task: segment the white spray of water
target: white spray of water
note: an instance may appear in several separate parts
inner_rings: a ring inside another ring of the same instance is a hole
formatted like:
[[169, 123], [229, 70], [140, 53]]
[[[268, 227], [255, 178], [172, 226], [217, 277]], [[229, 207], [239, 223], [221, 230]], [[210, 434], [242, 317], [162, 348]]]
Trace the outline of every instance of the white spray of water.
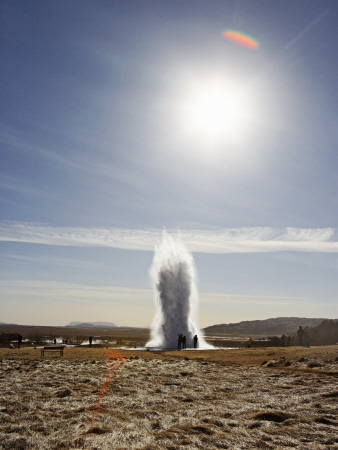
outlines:
[[197, 320], [198, 296], [195, 284], [195, 273], [192, 255], [187, 250], [178, 237], [169, 236], [164, 230], [162, 241], [159, 246], [155, 248], [155, 252], [153, 262], [150, 271], [154, 286], [156, 309], [156, 314], [152, 325], [151, 340], [147, 343], [146, 347], [173, 348], [177, 348], [178, 338], [179, 333], [186, 336], [186, 348], [194, 348], [193, 338], [196, 334], [198, 337], [198, 348], [210, 348], [211, 346], [206, 343], [201, 332], [196, 324]]

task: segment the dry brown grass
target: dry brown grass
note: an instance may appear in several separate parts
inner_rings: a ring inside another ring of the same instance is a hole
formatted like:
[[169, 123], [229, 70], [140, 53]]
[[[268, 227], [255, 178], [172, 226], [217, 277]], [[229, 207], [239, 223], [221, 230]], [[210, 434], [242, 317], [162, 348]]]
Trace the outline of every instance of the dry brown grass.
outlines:
[[41, 361], [39, 349], [1, 350], [0, 379], [0, 448], [5, 449], [161, 449], [214, 449], [218, 448], [241, 449], [276, 449], [280, 448], [321, 449], [338, 448], [337, 427], [337, 347], [332, 347], [276, 349], [278, 348], [216, 351], [145, 352], [127, 351], [115, 353], [108, 350], [83, 348], [66, 349], [63, 359], [56, 356]]

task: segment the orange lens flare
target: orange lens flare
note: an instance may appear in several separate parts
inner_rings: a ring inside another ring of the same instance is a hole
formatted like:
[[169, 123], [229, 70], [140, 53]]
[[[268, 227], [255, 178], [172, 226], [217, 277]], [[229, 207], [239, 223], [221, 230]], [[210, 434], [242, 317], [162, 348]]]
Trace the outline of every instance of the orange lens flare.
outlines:
[[258, 41], [254, 39], [248, 35], [234, 30], [226, 30], [223, 34], [224, 38], [244, 47], [254, 50], [258, 49], [259, 45]]

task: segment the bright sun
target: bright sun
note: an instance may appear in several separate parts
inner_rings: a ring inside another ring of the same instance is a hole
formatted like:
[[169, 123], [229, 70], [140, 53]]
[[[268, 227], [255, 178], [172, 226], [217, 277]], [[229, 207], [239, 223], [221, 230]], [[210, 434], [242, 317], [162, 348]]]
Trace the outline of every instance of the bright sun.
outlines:
[[191, 89], [185, 99], [184, 116], [185, 127], [189, 134], [199, 139], [207, 140], [208, 142], [215, 143], [230, 138], [237, 138], [246, 120], [248, 109], [248, 104], [241, 89], [237, 86], [229, 84], [213, 82], [209, 85], [195, 86]]

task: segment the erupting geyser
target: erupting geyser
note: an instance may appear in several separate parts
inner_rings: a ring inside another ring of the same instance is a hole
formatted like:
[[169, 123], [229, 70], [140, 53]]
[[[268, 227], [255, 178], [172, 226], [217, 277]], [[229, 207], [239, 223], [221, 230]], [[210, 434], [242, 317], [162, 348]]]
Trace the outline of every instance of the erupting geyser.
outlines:
[[209, 348], [196, 324], [198, 300], [197, 291], [195, 284], [195, 279], [193, 259], [191, 255], [185, 248], [178, 238], [173, 238], [164, 231], [162, 241], [159, 246], [155, 248], [155, 252], [153, 262], [150, 271], [154, 285], [156, 306], [157, 310], [152, 327], [151, 340], [147, 343], [146, 347], [173, 348], [177, 348], [178, 339], [179, 333], [186, 337], [186, 348], [194, 348], [194, 336], [198, 335], [198, 348]]

